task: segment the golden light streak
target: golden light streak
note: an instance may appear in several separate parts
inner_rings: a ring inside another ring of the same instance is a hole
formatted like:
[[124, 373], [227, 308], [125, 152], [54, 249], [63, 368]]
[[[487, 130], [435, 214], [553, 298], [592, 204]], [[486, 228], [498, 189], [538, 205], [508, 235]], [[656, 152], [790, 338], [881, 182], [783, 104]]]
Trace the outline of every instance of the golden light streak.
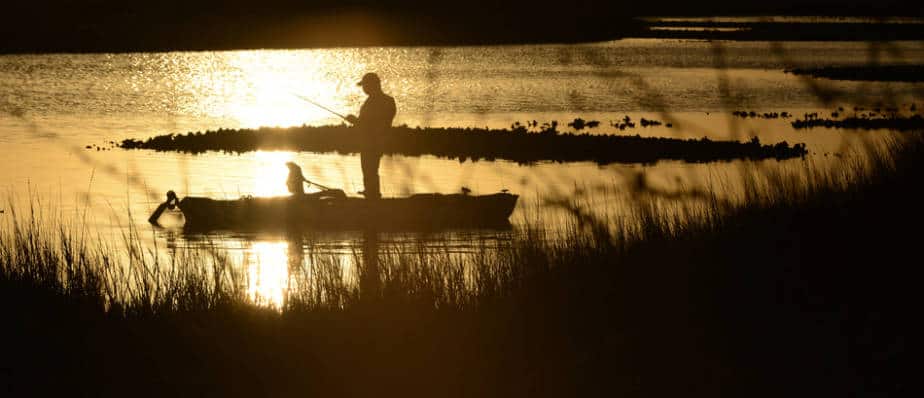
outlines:
[[288, 244], [284, 242], [255, 242], [248, 254], [249, 259], [247, 263], [248, 283], [247, 290], [250, 300], [255, 303], [281, 309], [284, 304], [288, 291]]

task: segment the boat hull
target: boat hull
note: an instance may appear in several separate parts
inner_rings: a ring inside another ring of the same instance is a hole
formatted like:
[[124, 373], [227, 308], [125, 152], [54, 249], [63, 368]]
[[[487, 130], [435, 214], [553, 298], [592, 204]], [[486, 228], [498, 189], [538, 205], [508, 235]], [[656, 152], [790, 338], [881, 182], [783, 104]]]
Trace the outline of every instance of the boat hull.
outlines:
[[505, 193], [496, 194], [475, 196], [459, 194], [419, 194], [401, 198], [386, 198], [375, 200], [347, 197], [290, 196], [261, 198], [245, 198], [234, 200], [220, 200], [198, 197], [185, 197], [179, 204], [185, 219], [185, 228], [195, 230], [280, 228], [341, 229], [362, 229], [372, 227], [384, 229], [435, 229], [477, 227], [509, 227], [509, 220], [519, 196]]

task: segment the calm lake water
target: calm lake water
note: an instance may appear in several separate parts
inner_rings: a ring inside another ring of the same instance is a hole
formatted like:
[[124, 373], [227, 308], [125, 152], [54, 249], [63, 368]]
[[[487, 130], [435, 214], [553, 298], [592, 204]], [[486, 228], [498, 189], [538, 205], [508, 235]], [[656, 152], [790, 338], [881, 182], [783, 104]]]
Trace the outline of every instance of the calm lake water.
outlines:
[[[208, 129], [271, 126], [338, 124], [340, 120], [292, 95], [304, 95], [343, 113], [356, 113], [365, 96], [355, 82], [368, 70], [381, 74], [385, 91], [395, 97], [399, 108], [395, 123], [416, 126], [469, 126], [508, 127], [514, 122], [559, 120], [561, 126], [577, 117], [602, 121], [594, 133], [615, 133], [608, 123], [627, 116], [673, 122], [674, 127], [638, 127], [620, 133], [632, 135], [745, 140], [757, 135], [763, 142], [805, 142], [811, 154], [804, 160], [759, 162], [775, 168], [836, 167], [856, 150], [896, 134], [888, 131], [792, 130], [789, 119], [734, 119], [731, 110], [829, 114], [836, 106], [923, 105], [924, 84], [812, 80], [782, 72], [791, 67], [924, 62], [924, 42], [861, 43], [857, 42], [716, 42], [636, 39], [579, 45], [547, 45], [435, 48], [351, 48], [311, 50], [0, 56], [0, 183], [12, 201], [21, 203], [33, 195], [68, 214], [87, 210], [89, 226], [107, 236], [119, 236], [129, 222], [146, 228], [146, 217], [170, 188], [179, 194], [228, 198], [285, 195], [286, 160], [300, 163], [309, 179], [353, 193], [363, 188], [358, 156], [283, 152], [194, 155], [108, 149], [110, 141]], [[741, 186], [736, 180], [742, 162], [710, 164], [599, 165], [588, 163], [548, 163], [525, 166], [503, 161], [458, 162], [447, 158], [384, 157], [380, 171], [385, 195], [401, 195], [418, 192], [458, 192], [463, 185], [480, 194], [507, 189], [522, 195], [510, 232], [458, 231], [422, 239], [458, 251], [478, 250], [477, 240], [506, 239], [545, 198], [570, 194], [575, 188], [606, 187], [613, 195], [592, 195], [583, 200], [618, 216], [620, 187], [633, 173], [643, 171], [653, 185], [667, 189], [700, 187], [732, 193]], [[217, 245], [258, 275], [263, 267], [277, 267], [301, 247], [279, 237], [227, 233], [192, 237], [171, 230], [141, 234], [148, 243], [164, 246]], [[360, 247], [360, 235], [346, 232], [314, 236], [315, 247], [347, 255]], [[421, 236], [397, 234], [383, 238], [385, 242], [421, 241]], [[549, 226], [559, 222], [555, 216], [537, 209]], [[831, 95], [828, 102], [820, 100], [819, 92]]]

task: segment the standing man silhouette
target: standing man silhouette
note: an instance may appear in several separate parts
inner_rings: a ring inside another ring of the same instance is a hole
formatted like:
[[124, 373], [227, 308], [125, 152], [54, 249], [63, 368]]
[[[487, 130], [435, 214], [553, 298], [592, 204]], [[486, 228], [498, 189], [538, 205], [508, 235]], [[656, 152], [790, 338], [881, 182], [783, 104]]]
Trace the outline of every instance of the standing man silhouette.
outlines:
[[349, 115], [345, 118], [356, 127], [363, 142], [363, 146], [360, 154], [363, 177], [364, 191], [359, 191], [368, 199], [376, 199], [381, 198], [380, 184], [378, 173], [379, 163], [383, 153], [384, 135], [391, 126], [396, 110], [394, 98], [384, 93], [381, 87], [381, 81], [378, 75], [374, 73], [366, 73], [358, 84], [368, 96], [361, 108], [358, 117], [354, 115]]

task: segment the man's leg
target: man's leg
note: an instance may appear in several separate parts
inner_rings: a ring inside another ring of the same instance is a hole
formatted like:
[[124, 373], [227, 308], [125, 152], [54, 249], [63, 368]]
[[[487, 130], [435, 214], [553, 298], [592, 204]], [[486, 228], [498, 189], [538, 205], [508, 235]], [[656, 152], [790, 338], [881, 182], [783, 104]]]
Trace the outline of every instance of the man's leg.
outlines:
[[375, 153], [363, 152], [360, 156], [363, 175], [364, 191], [364, 196], [367, 198], [381, 198], [378, 169], [382, 153]]

